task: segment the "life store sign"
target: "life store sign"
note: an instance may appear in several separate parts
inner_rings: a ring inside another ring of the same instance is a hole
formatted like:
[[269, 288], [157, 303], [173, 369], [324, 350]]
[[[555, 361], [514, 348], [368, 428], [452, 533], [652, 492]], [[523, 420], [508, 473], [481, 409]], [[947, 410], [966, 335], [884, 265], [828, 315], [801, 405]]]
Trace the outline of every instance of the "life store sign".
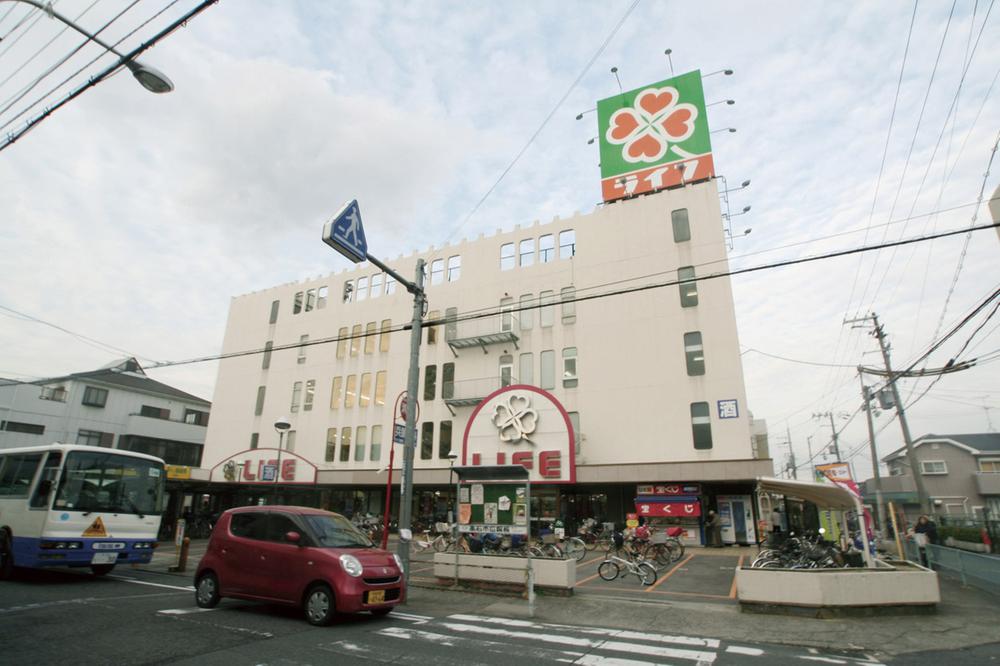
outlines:
[[295, 453], [283, 450], [264, 448], [257, 448], [235, 454], [214, 466], [210, 473], [210, 481], [249, 484], [263, 483], [304, 484], [312, 484], [316, 482], [318, 468], [310, 461]]
[[598, 133], [600, 141], [600, 160], [603, 198], [606, 202], [708, 179], [715, 176], [701, 75], [697, 70], [679, 76], [616, 95], [597, 102]]
[[528, 469], [531, 483], [575, 483], [575, 438], [568, 414], [556, 398], [548, 392], [533, 386], [516, 385], [501, 389], [484, 399], [470, 417], [463, 439], [462, 465], [496, 465], [519, 464]]

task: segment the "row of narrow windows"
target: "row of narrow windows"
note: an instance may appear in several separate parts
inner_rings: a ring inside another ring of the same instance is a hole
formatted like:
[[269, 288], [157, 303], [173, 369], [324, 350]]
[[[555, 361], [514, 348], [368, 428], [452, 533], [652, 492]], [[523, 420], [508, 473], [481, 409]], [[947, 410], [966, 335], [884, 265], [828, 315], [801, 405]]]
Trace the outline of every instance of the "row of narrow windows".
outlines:
[[575, 255], [576, 246], [574, 229], [562, 230], [558, 235], [558, 256], [556, 245], [555, 235], [551, 234], [542, 235], [536, 239], [532, 238], [523, 239], [516, 244], [512, 242], [502, 244], [500, 248], [500, 267], [502, 271], [511, 270], [517, 267], [525, 268], [533, 265], [537, 262], [541, 264], [554, 261], [557, 257], [561, 260], [570, 259]]

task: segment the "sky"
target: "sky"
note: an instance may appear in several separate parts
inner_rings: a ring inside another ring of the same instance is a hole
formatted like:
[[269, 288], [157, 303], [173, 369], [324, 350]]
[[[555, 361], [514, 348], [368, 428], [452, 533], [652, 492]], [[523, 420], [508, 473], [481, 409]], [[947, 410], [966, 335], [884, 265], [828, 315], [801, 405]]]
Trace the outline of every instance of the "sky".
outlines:
[[[0, 154], [0, 377], [28, 380], [90, 370], [131, 354], [147, 365], [207, 356], [220, 352], [231, 297], [351, 267], [318, 239], [324, 221], [350, 198], [362, 202], [369, 252], [385, 261], [484, 233], [594, 210], [601, 203], [594, 103], [613, 94], [700, 68], [708, 104], [709, 121], [712, 135], [716, 169], [736, 191], [729, 194], [732, 217], [731, 269], [746, 268], [989, 223], [986, 200], [1000, 184], [1000, 160], [990, 165], [1000, 127], [1000, 10], [990, 1], [852, 3], [603, 1], [563, 3], [378, 2], [221, 0], [140, 57], [174, 81], [173, 93], [150, 95], [124, 70], [63, 106]], [[907, 367], [1000, 287], [1000, 235], [987, 230], [889, 249], [750, 273], [732, 278], [749, 409], [768, 424], [777, 473], [794, 449], [800, 479], [829, 457], [831, 413], [842, 454], [860, 480], [872, 476], [857, 366], [882, 366], [870, 325], [843, 322], [876, 313], [884, 326], [895, 368]], [[0, 1], [0, 141], [116, 60], [88, 43], [54, 69], [85, 40], [26, 5]], [[995, 299], [917, 367], [941, 368], [953, 357], [980, 363], [941, 377], [899, 381], [913, 435], [994, 432], [1000, 425], [1000, 336]], [[197, 5], [196, 0], [58, 0], [54, 8], [92, 32], [117, 17], [100, 35], [129, 51]], [[151, 377], [211, 400], [218, 363], [203, 362], [150, 370]], [[903, 445], [899, 423], [881, 409], [874, 421], [880, 458]]]

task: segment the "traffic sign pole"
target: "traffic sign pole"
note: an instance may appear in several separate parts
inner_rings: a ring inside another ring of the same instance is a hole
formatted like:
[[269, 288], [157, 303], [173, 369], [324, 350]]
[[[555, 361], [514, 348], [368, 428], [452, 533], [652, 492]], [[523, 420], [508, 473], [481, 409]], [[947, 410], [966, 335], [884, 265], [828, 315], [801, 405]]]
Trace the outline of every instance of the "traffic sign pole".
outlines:
[[[408, 405], [406, 412], [404, 455], [401, 488], [400, 516], [399, 529], [411, 529], [412, 509], [412, 484], [414, 455], [416, 443], [416, 409], [415, 405], [419, 378], [419, 353], [421, 341], [421, 327], [425, 297], [423, 289], [424, 259], [418, 259], [416, 264], [413, 315], [411, 325], [411, 339], [410, 362], [407, 389], [408, 398], [414, 401], [414, 406]], [[408, 543], [400, 538], [398, 545], [398, 554], [403, 564], [404, 574], [408, 583], [410, 569], [409, 562], [410, 548]]]

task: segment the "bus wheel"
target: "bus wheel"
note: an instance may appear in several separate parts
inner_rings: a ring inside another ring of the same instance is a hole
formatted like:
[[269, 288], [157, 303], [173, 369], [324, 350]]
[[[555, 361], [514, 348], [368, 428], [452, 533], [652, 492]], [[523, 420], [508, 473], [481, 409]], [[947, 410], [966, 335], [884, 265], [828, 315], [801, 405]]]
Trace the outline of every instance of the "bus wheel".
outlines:
[[7, 580], [13, 575], [14, 561], [13, 551], [9, 535], [6, 531], [0, 531], [0, 580]]
[[91, 565], [92, 573], [96, 576], [103, 576], [109, 573], [114, 569], [115, 565], [113, 564], [103, 564], [101, 565]]

